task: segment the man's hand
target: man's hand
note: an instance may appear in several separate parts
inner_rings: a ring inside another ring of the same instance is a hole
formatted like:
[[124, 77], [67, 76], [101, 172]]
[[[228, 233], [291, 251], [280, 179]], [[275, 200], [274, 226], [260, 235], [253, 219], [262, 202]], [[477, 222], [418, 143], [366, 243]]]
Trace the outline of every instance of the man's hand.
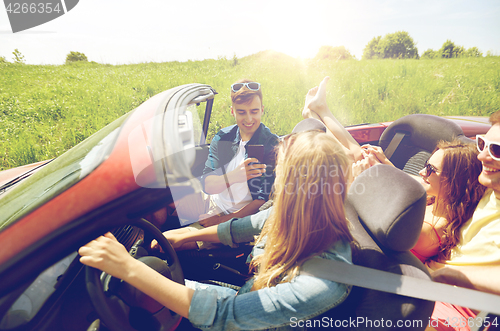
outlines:
[[247, 158], [231, 172], [227, 174], [231, 179], [230, 183], [239, 183], [248, 181], [250, 179], [262, 176], [266, 170], [266, 164], [259, 163], [258, 159], [254, 158]]
[[433, 271], [431, 274], [432, 280], [436, 282], [448, 284], [472, 289], [476, 289], [469, 279], [463, 273], [458, 270], [453, 269], [448, 267], [446, 267]]
[[248, 158], [243, 161], [233, 170], [227, 173], [226, 176], [220, 175], [210, 175], [205, 178], [205, 192], [210, 195], [214, 194], [218, 194], [224, 191], [231, 185], [238, 183], [243, 183], [253, 178], [262, 176], [266, 171], [266, 164], [255, 163], [259, 161], [255, 158]]

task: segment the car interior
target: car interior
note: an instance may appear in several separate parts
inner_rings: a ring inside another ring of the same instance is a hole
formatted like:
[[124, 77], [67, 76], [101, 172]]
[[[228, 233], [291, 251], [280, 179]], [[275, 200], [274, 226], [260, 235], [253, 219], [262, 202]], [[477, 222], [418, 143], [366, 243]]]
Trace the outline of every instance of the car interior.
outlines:
[[[159, 231], [178, 226], [179, 221], [171, 216], [160, 230], [143, 219], [167, 204], [198, 189], [192, 179], [201, 176], [210, 145], [206, 141], [215, 91], [206, 85], [169, 99], [158, 112], [166, 113], [163, 121], [156, 123], [156, 131], [165, 145], [150, 151], [157, 178], [165, 186], [144, 187], [81, 218], [42, 245], [45, 253], [60, 257], [59, 261], [0, 299], [0, 330], [98, 330], [100, 325], [101, 330], [169, 330], [180, 323], [179, 330], [190, 329], [189, 323], [119, 280], [80, 264], [74, 248], [111, 229], [133, 255], [167, 277], [183, 284], [184, 278], [236, 287], [241, 286], [249, 276], [245, 262], [252, 245], [242, 245], [239, 249], [224, 248], [203, 252], [175, 252]], [[358, 248], [354, 255], [354, 264], [430, 280], [430, 276], [423, 264], [409, 251], [416, 242], [421, 229], [426, 202], [425, 192], [419, 183], [403, 172], [417, 174], [440, 139], [449, 140], [452, 136], [462, 137], [463, 133], [451, 121], [428, 115], [411, 115], [400, 119], [387, 128], [378, 143], [385, 149], [394, 149], [390, 159], [399, 169], [384, 165], [372, 167], [357, 178], [351, 186], [346, 205], [347, 213]], [[405, 324], [405, 330], [424, 330], [435, 304], [431, 302], [362, 288], [354, 287], [348, 299], [339, 306], [315, 318], [329, 317], [342, 320], [359, 317], [375, 320], [408, 321], [414, 321], [411, 325]], [[179, 141], [166, 144], [163, 134], [171, 130], [178, 133]], [[165, 253], [149, 249], [152, 239], [157, 240]], [[59, 251], [54, 242], [64, 237], [63, 247], [74, 247]], [[363, 329], [385, 330], [374, 325]], [[166, 168], [162, 155], [168, 155]], [[399, 143], [391, 143], [395, 136]], [[192, 114], [186, 116], [188, 108]]]
[[[391, 160], [400, 170], [387, 166], [377, 166], [370, 169], [356, 179], [351, 188], [346, 206], [348, 217], [354, 228], [353, 233], [359, 245], [359, 249], [354, 258], [355, 264], [409, 276], [430, 280], [430, 276], [423, 264], [409, 251], [416, 242], [420, 233], [426, 202], [425, 192], [421, 185], [404, 173], [417, 175], [440, 140], [451, 140], [455, 138], [469, 142], [473, 141], [464, 136], [460, 127], [451, 121], [430, 115], [410, 115], [393, 122], [380, 138], [379, 145], [386, 149], [396, 135], [400, 136], [400, 144], [393, 147]], [[355, 287], [345, 303], [315, 319], [319, 320], [325, 316], [341, 320], [360, 317], [375, 320], [382, 318], [393, 321], [395, 326], [396, 321], [412, 322], [411, 326], [405, 323], [405, 328], [415, 330], [425, 330], [435, 303], [373, 290]], [[210, 282], [210, 279], [222, 279], [224, 283], [239, 285], [244, 281], [245, 267], [241, 262], [237, 263], [235, 257], [245, 253], [226, 248], [210, 252], [180, 252], [181, 261], [196, 261], [195, 265], [204, 267], [189, 271], [185, 274], [196, 280]], [[206, 147], [198, 150], [195, 164], [191, 171], [200, 175], [208, 152]], [[211, 266], [220, 273], [210, 270]], [[381, 329], [379, 325], [372, 329]], [[215, 268], [222, 265], [226, 268]]]
[[[404, 275], [430, 280], [430, 276], [425, 266], [409, 251], [417, 241], [422, 225], [426, 202], [425, 192], [420, 184], [405, 174], [418, 175], [439, 141], [457, 139], [471, 143], [471, 139], [465, 137], [460, 127], [451, 121], [436, 116], [419, 114], [406, 116], [392, 123], [384, 132], [378, 144], [385, 150], [392, 144], [391, 160], [399, 170], [389, 166], [381, 165], [371, 168], [358, 177], [351, 187], [346, 207], [349, 219], [354, 227], [353, 234], [359, 245], [359, 249], [353, 258], [355, 264]], [[320, 321], [324, 316], [341, 320], [360, 317], [375, 320], [383, 318], [394, 322], [403, 321], [410, 324], [405, 324], [405, 329], [422, 330], [426, 328], [434, 306], [433, 302], [362, 288], [354, 287], [352, 293], [342, 305], [316, 318]], [[220, 258], [215, 251], [210, 253], [194, 252], [187, 253], [181, 252], [183, 260], [198, 258], [196, 265], [204, 265], [209, 268], [210, 264], [217, 265], [227, 263], [233, 274], [217, 275], [211, 272], [202, 276], [189, 272], [198, 280], [202, 280], [203, 276], [224, 277], [224, 282], [241, 285], [244, 264], [234, 265], [234, 256], [241, 252], [236, 252], [233, 256], [230, 249], [223, 249]], [[201, 162], [192, 170], [201, 173], [203, 163]], [[385, 329], [374, 325], [365, 329]], [[200, 153], [200, 160], [206, 160], [206, 154]], [[398, 144], [390, 142], [395, 139], [399, 139]]]

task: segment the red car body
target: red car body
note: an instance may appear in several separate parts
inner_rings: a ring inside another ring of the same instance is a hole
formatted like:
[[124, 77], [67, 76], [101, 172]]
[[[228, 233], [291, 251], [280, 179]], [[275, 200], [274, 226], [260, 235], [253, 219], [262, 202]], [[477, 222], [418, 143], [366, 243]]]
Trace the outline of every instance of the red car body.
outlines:
[[[365, 144], [377, 144], [384, 130], [393, 122], [383, 122], [372, 124], [362, 124], [346, 127], [346, 128], [357, 142], [362, 145]], [[444, 116], [444, 118], [448, 119], [459, 125], [464, 133], [464, 135], [470, 138], [475, 139], [476, 134], [485, 134], [491, 126], [487, 117], [471, 116]]]

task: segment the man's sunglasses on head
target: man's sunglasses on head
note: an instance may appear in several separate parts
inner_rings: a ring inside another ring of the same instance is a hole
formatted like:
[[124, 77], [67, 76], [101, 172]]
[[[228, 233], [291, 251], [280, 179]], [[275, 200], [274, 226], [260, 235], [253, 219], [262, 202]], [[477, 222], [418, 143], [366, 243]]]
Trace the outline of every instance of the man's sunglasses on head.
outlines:
[[258, 91], [260, 88], [260, 83], [254, 82], [250, 82], [246, 83], [236, 83], [231, 85], [231, 87], [232, 91], [236, 93], [237, 92], [245, 86], [250, 90], [254, 91]]
[[488, 150], [489, 154], [492, 158], [493, 159], [497, 161], [500, 161], [500, 143], [490, 141], [485, 138], [484, 135], [476, 135], [476, 145], [479, 152], [482, 152], [486, 147]]

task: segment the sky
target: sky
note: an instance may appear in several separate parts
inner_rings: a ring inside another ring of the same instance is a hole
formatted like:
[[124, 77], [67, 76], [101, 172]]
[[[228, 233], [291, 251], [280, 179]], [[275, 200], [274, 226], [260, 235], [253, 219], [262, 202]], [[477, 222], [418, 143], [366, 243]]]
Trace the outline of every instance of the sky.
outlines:
[[295, 57], [313, 58], [322, 45], [346, 47], [356, 58], [361, 59], [364, 47], [372, 38], [400, 31], [407, 31], [416, 44], [420, 55], [428, 48], [438, 50], [447, 39], [467, 48], [476, 46], [485, 56], [488, 51], [500, 56], [500, 1], [496, 0], [341, 0], [274, 1], [270, 0], [237, 1], [177, 0], [80, 0], [76, 7], [62, 16], [44, 24], [18, 33], [12, 33], [6, 9], [0, 3], [0, 55], [12, 62], [14, 49], [18, 49], [24, 56], [27, 64], [63, 64], [69, 51], [83, 52], [90, 61], [113, 64], [198, 60], [222, 57], [231, 58], [235, 55], [239, 58], [262, 51], [272, 49]]

